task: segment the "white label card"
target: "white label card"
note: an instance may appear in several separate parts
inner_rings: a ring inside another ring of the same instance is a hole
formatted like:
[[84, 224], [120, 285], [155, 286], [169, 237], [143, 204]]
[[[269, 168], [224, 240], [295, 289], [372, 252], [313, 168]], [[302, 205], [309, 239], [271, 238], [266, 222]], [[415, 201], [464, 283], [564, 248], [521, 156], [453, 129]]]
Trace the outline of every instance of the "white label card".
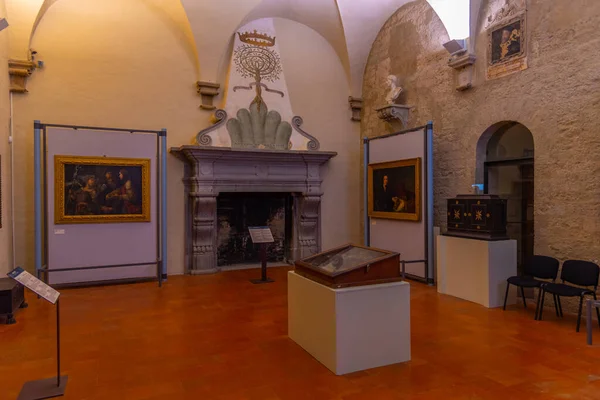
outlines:
[[18, 267], [12, 271], [8, 275], [9, 277], [15, 280], [45, 299], [51, 303], [55, 304], [59, 297], [60, 293], [42, 281], [32, 275], [28, 272], [24, 270], [20, 267]]
[[253, 243], [257, 244], [264, 243], [273, 243], [274, 239], [271, 231], [269, 227], [248, 227]]

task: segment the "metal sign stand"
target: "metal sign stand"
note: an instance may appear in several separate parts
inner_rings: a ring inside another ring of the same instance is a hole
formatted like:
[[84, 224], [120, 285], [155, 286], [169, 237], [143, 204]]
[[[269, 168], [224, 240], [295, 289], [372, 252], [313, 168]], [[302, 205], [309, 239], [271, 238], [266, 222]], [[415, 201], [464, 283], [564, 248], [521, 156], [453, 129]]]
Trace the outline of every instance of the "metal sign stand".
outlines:
[[30, 289], [40, 297], [42, 297], [50, 303], [56, 306], [56, 318], [57, 362], [57, 376], [53, 378], [44, 379], [26, 382], [23, 386], [17, 400], [38, 400], [47, 399], [64, 396], [68, 379], [66, 375], [61, 376], [60, 371], [60, 304], [59, 299], [60, 293], [19, 267], [9, 273], [8, 276]]
[[53, 378], [44, 379], [26, 382], [23, 386], [18, 398], [18, 400], [37, 400], [53, 398], [62, 396], [65, 394], [68, 377], [67, 375], [61, 376], [60, 371], [60, 311], [59, 300], [57, 300], [55, 305], [56, 307], [56, 323], [57, 355], [57, 376]]
[[267, 243], [273, 243], [274, 239], [271, 231], [269, 227], [249, 227], [251, 238], [254, 244], [260, 244], [261, 272], [261, 279], [257, 279], [251, 280], [252, 283], [257, 284], [271, 283], [275, 281], [267, 277]]

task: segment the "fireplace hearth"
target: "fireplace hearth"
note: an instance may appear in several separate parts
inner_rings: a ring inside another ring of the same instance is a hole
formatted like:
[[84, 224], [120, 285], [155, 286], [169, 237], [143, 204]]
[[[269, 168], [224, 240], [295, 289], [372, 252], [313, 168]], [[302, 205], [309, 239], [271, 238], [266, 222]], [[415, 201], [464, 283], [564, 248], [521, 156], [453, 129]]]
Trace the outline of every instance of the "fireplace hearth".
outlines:
[[254, 226], [267, 226], [271, 229], [275, 242], [267, 245], [267, 261], [271, 263], [285, 263], [290, 257], [290, 240], [292, 232], [292, 195], [284, 193], [221, 193], [217, 198], [217, 267], [224, 267], [239, 264], [255, 264], [260, 262], [259, 245], [252, 243], [248, 228]]
[[[173, 148], [169, 151], [185, 163], [184, 180], [186, 193], [186, 271], [191, 274], [217, 273], [225, 265], [256, 262], [254, 252], [248, 247], [247, 226], [254, 223], [264, 225], [262, 221], [268, 213], [266, 225], [276, 222], [268, 218], [283, 218], [285, 227], [282, 241], [271, 248], [271, 260], [282, 258], [291, 263], [301, 258], [318, 253], [321, 249], [321, 204], [322, 188], [321, 167], [335, 156], [336, 152], [225, 148], [221, 147], [189, 145]], [[231, 223], [231, 215], [239, 215], [240, 211], [232, 211], [232, 205], [237, 201], [243, 207], [252, 207], [261, 198], [274, 202], [259, 213], [246, 212], [246, 222]], [[276, 199], [284, 199], [283, 217], [277, 212], [272, 216], [273, 208], [279, 210]], [[231, 238], [231, 226], [235, 226], [236, 234]], [[229, 218], [228, 224], [220, 225]]]

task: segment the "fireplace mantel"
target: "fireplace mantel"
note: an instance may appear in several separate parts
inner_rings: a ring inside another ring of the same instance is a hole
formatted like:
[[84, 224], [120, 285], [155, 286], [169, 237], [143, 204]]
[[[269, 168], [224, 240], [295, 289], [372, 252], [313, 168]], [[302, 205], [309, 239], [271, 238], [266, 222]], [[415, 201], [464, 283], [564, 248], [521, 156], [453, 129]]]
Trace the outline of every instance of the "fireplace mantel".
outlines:
[[184, 180], [186, 193], [186, 271], [191, 274], [205, 274], [219, 271], [217, 264], [217, 198], [220, 192], [281, 192], [291, 193], [294, 197], [293, 235], [291, 252], [293, 261], [321, 251], [320, 222], [320, 205], [322, 193], [321, 166], [338, 154], [334, 152], [254, 149], [186, 145], [176, 148], [171, 148], [169, 152], [185, 163]]

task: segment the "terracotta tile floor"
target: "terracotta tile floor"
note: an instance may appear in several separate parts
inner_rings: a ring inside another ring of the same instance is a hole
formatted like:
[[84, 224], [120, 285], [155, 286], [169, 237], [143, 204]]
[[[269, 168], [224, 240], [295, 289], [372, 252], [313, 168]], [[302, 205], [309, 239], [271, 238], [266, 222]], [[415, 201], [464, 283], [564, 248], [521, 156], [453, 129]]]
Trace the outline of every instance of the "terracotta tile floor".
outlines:
[[[248, 400], [337, 399], [349, 400], [422, 399], [452, 400], [457, 399], [600, 399], [600, 346], [586, 347], [585, 332], [575, 333], [575, 317], [567, 316], [561, 321], [548, 311], [544, 322], [533, 321], [533, 303], [528, 311], [515, 305], [505, 312], [500, 309], [489, 310], [475, 304], [438, 294], [434, 288], [411, 282], [412, 362], [337, 377], [287, 337], [286, 268], [271, 268], [268, 274], [277, 281], [267, 285], [253, 285], [247, 280], [260, 276], [257, 270], [234, 271], [208, 276], [171, 277], [161, 290], [153, 283], [64, 290], [61, 305], [63, 360], [64, 372], [69, 375], [66, 399], [171, 399]], [[15, 399], [23, 383], [28, 380], [51, 377], [55, 369], [55, 313], [51, 306], [29, 294], [30, 307], [17, 313], [17, 325], [0, 325], [0, 399]], [[596, 342], [600, 344], [600, 329], [595, 325]]]

